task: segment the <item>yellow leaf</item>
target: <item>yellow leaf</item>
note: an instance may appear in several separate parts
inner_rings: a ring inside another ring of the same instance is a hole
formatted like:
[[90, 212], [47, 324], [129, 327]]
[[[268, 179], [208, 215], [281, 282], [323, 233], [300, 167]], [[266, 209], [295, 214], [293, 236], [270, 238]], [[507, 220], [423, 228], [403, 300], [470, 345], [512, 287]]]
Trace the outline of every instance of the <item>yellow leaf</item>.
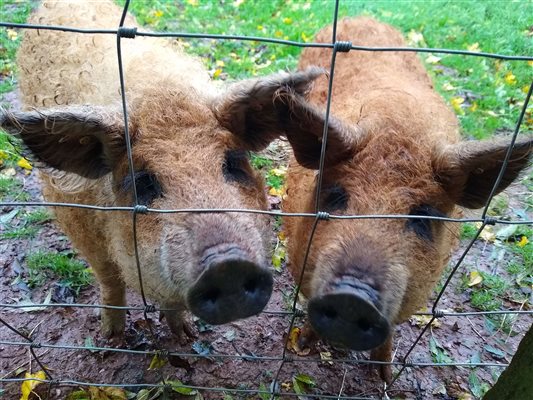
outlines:
[[224, 61], [222, 60], [217, 60], [215, 64], [216, 64], [216, 66], [220, 67], [224, 67], [225, 65]]
[[504, 78], [505, 82], [510, 85], [512, 85], [516, 84], [516, 78], [514, 74], [510, 71], [508, 72], [507, 72]]
[[468, 286], [470, 287], [478, 285], [483, 281], [483, 278], [481, 274], [477, 271], [472, 271], [471, 273], [470, 271]]
[[411, 45], [418, 45], [423, 43], [424, 41], [424, 39], [423, 34], [414, 30], [411, 30], [407, 35], [408, 43]]
[[529, 66], [533, 67], [533, 60], [530, 60], [527, 62]]
[[305, 42], [309, 42], [311, 38], [312, 37], [307, 36], [304, 31], [303, 33], [302, 31], [301, 35], [301, 39]]
[[4, 159], [4, 160], [9, 158], [9, 157], [8, 153], [3, 150], [0, 150], [0, 160]]
[[275, 30], [274, 36], [277, 38], [279, 38], [283, 36], [283, 32], [279, 30], [277, 30], [276, 32]]
[[430, 64], [435, 64], [439, 63], [442, 58], [443, 57], [438, 57], [433, 55], [429, 55], [426, 59], [425, 61]]
[[287, 17], [288, 18], [284, 18], [283, 20], [283, 24], [284, 23], [288, 25], [292, 24], [293, 20], [292, 19]]
[[257, 30], [261, 31], [265, 30], [264, 29], [263, 25], [257, 25]]
[[[432, 316], [430, 315], [412, 315], [412, 316], [409, 320], [410, 324], [414, 326], [418, 326], [422, 328], [426, 326], [431, 320]], [[441, 322], [436, 318], [431, 322], [431, 327], [438, 328], [441, 326]], [[427, 308], [422, 310], [420, 311], [422, 312], [428, 312]]]
[[467, 46], [467, 49], [472, 52], [477, 52], [481, 51], [480, 47], [478, 42], [476, 42], [471, 45]]
[[[35, 387], [41, 383], [43, 383], [39, 381], [33, 380], [30, 379], [23, 382], [21, 386], [21, 394], [22, 392], [21, 400], [28, 400], [30, 395]], [[44, 380], [46, 379], [46, 375], [45, 375], [44, 371], [40, 371], [34, 374], [32, 374], [27, 372], [25, 373], [25, 377], [26, 379], [30, 378], [34, 378]]]
[[289, 391], [291, 388], [291, 383], [289, 382], [282, 382], [281, 385], [282, 389], [286, 391]]
[[529, 85], [524, 85], [526, 86], [523, 86], [521, 90], [522, 90], [522, 92], [527, 94], [529, 90], [530, 85], [529, 87]]
[[452, 91], [456, 89], [457, 88], [448, 82], [447, 82], [443, 84], [442, 88], [447, 91]]
[[161, 368], [165, 365], [167, 364], [167, 360], [164, 358], [160, 357], [160, 355], [156, 353], [153, 357], [148, 368], [148, 370], [160, 369]]
[[279, 177], [283, 177], [286, 175], [287, 171], [287, 167], [285, 166], [281, 166], [278, 168], [274, 168], [270, 170], [270, 173]]
[[15, 30], [11, 29], [7, 29], [7, 35], [9, 39], [13, 41], [17, 39], [18, 35], [18, 34]]
[[464, 103], [464, 99], [461, 97], [455, 97], [450, 100], [451, 104], [454, 109], [455, 110], [459, 112], [462, 111], [461, 104], [462, 104]]
[[29, 171], [31, 171], [33, 167], [32, 166], [25, 158], [20, 158], [17, 163], [18, 166]]
[[186, 0], [186, 3], [194, 7], [198, 6], [199, 3], [198, 0]]
[[218, 68], [214, 71], [213, 76], [214, 80], [215, 79], [219, 77], [221, 75], [222, 71], [222, 69]]
[[286, 235], [284, 231], [280, 231], [279, 233], [278, 231], [278, 238], [281, 242], [285, 242], [286, 238]]
[[281, 267], [282, 263], [285, 259], [286, 255], [286, 251], [284, 247], [282, 246], [278, 246], [275, 250], [273, 255], [272, 258], [272, 263], [276, 271], [281, 271]]
[[154, 10], [154, 15], [157, 19], [158, 18], [162, 17], [164, 13], [162, 13], [164, 12], [160, 10], [156, 10], [155, 12]]
[[127, 396], [124, 390], [119, 388], [111, 387], [99, 387], [89, 386], [88, 390], [91, 400], [127, 400]]
[[520, 241], [516, 244], [520, 247], [523, 247], [529, 243], [529, 241], [527, 237], [526, 236], [522, 236]]
[[469, 108], [468, 107], [469, 111], [474, 112], [478, 109], [477, 101], [476, 103], [475, 100]]
[[320, 352], [320, 356], [321, 360], [326, 362], [331, 365], [333, 365], [333, 362], [329, 360], [332, 360], [332, 356], [330, 352]]
[[282, 197], [284, 193], [284, 187], [278, 189], [274, 187], [271, 187], [269, 190], [268, 194], [271, 196], [273, 196]]

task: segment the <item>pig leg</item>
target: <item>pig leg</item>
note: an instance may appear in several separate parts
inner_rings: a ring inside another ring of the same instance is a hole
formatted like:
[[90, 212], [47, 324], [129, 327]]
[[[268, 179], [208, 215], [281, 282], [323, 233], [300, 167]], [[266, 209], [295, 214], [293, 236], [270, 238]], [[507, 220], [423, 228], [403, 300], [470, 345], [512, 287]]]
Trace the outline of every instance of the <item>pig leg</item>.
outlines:
[[[101, 296], [101, 301], [103, 305], [126, 306], [125, 289], [125, 285], [121, 277], [119, 269], [117, 265], [111, 262], [93, 262], [91, 265], [100, 286]], [[101, 332], [104, 337], [108, 338], [121, 336], [124, 331], [126, 310], [105, 309], [101, 309]]]
[[[370, 356], [371, 360], [376, 361], [391, 362], [392, 354], [393, 341], [393, 337], [391, 334], [382, 345], [372, 350]], [[392, 380], [392, 366], [389, 364], [380, 364], [376, 365], [380, 376], [382, 380], [388, 384], [390, 384]]]
[[171, 310], [173, 311], [160, 311], [161, 318], [165, 318], [172, 333], [178, 337], [181, 344], [186, 344], [190, 338], [197, 337], [194, 325], [186, 315], [185, 308], [182, 304], [172, 304], [164, 303], [162, 308]]

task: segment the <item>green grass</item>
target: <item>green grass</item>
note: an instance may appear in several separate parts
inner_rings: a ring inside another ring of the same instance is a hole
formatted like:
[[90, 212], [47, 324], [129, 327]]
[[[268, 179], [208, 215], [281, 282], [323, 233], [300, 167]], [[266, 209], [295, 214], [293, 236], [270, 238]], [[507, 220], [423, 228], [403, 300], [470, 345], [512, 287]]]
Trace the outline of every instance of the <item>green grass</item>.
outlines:
[[39, 228], [35, 226], [22, 226], [24, 227], [19, 227], [12, 229], [8, 229], [7, 231], [0, 234], [0, 239], [28, 239], [35, 238], [39, 230]]
[[[21, 37], [20, 31], [15, 29], [0, 27], [0, 94], [13, 90], [16, 83], [16, 63], [15, 59], [16, 53]], [[32, 2], [28, 1], [6, 0], [2, 0], [2, 9], [0, 13], [0, 21], [19, 23], [25, 23], [31, 10]]]
[[82, 262], [73, 258], [66, 254], [50, 252], [39, 251], [29, 254], [26, 258], [26, 262], [28, 269], [28, 275], [27, 282], [30, 287], [35, 287], [43, 285], [48, 278], [55, 278], [59, 279], [61, 285], [68, 287], [78, 293], [80, 289], [90, 284], [93, 280], [92, 271]]
[[[516, 3], [514, 7], [502, 7], [498, 1], [472, 2], [455, 2], [443, 1], [421, 2], [405, 1], [399, 2], [343, 1], [340, 7], [340, 16], [366, 14], [398, 27], [407, 36], [416, 39], [412, 46], [459, 49], [510, 54], [533, 54], [533, 43], [529, 29], [532, 21], [527, 17], [533, 14], [533, 2]], [[318, 30], [332, 21], [333, 1], [287, 2], [282, 0], [266, 1], [256, 0], [211, 2], [207, 1], [184, 1], [179, 3], [163, 0], [149, 2], [133, 2], [131, 8], [142, 24], [147, 24], [155, 30], [271, 37], [303, 42], [311, 41]], [[531, 81], [532, 67], [525, 62], [503, 62], [481, 58], [433, 54], [441, 59], [429, 59], [428, 68], [442, 94], [450, 101], [455, 99], [456, 109], [466, 135], [481, 138], [492, 135], [496, 130], [512, 130], [527, 88]], [[182, 40], [189, 51], [201, 57], [217, 78], [238, 78], [265, 74], [276, 71], [295, 68], [300, 48], [251, 42], [203, 40]], [[530, 130], [533, 123], [530, 111], [526, 123]], [[428, 60], [428, 54], [421, 54], [421, 59]]]
[[49, 221], [53, 219], [53, 215], [46, 209], [45, 208], [41, 208], [30, 212], [24, 215], [24, 219], [27, 224], [42, 224]]
[[461, 226], [460, 237], [462, 240], [466, 240], [466, 239], [470, 240], [474, 238], [476, 236], [478, 229], [473, 223], [463, 223]]

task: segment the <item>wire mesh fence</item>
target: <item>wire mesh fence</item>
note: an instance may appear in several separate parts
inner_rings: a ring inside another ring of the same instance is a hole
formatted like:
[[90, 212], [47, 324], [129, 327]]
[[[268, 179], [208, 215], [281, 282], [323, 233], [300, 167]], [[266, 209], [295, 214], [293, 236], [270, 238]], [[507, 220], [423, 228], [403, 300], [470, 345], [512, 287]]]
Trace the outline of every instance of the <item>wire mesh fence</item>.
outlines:
[[[287, 218], [309, 218], [314, 220], [307, 245], [307, 252], [303, 264], [301, 280], [307, 263], [307, 257], [317, 226], [329, 220], [392, 219], [409, 219], [414, 215], [336, 215], [320, 210], [319, 202], [323, 178], [328, 128], [332, 97], [332, 88], [335, 81], [335, 61], [338, 53], [353, 51], [439, 53], [517, 61], [533, 61], [533, 57], [524, 55], [508, 55], [480, 52], [433, 48], [387, 47], [374, 47], [356, 46], [349, 42], [337, 41], [336, 30], [338, 21], [340, 0], [336, 0], [332, 18], [333, 32], [331, 43], [305, 43], [265, 37], [177, 32], [150, 32], [124, 25], [130, 2], [126, 0], [118, 29], [83, 29], [64, 26], [35, 25], [0, 22], [1, 27], [60, 31], [75, 34], [89, 34], [112, 35], [116, 37], [117, 58], [126, 144], [134, 201], [130, 207], [111, 207], [86, 204], [47, 202], [0, 202], [0, 207], [61, 207], [85, 209], [97, 212], [119, 212], [131, 214], [131, 225], [142, 306], [115, 306], [100, 304], [75, 303], [35, 304], [11, 304], [2, 301], [0, 323], [14, 334], [15, 340], [0, 340], [0, 346], [10, 346], [29, 350], [33, 358], [45, 374], [45, 378], [8, 378], [9, 374], [0, 378], [0, 383], [15, 383], [29, 381], [39, 381], [48, 385], [47, 398], [53, 398], [53, 389], [62, 386], [82, 387], [89, 386], [128, 388], [134, 390], [145, 388], [158, 388], [164, 391], [171, 391], [174, 384], [161, 374], [158, 384], [148, 383], [131, 384], [122, 382], [87, 382], [68, 379], [68, 371], [53, 371], [42, 361], [37, 349], [118, 353], [125, 353], [132, 356], [147, 356], [167, 359], [174, 357], [190, 359], [207, 357], [218, 362], [227, 363], [236, 360], [278, 363], [269, 386], [256, 389], [179, 384], [180, 387], [217, 395], [257, 396], [265, 399], [301, 397], [303, 393], [282, 389], [281, 372], [287, 364], [323, 363], [353, 365], [387, 364], [397, 368], [392, 381], [383, 394], [394, 393], [396, 382], [407, 368], [444, 367], [506, 367], [507, 363], [472, 362], [418, 362], [410, 358], [413, 351], [428, 333], [437, 318], [465, 318], [471, 316], [504, 315], [532, 316], [533, 311], [517, 310], [474, 312], [452, 312], [438, 308], [451, 280], [485, 227], [498, 224], [517, 225], [532, 225], [533, 221], [500, 219], [488, 215], [489, 206], [501, 181], [511, 155], [511, 150], [519, 134], [533, 90], [533, 81], [529, 86], [512, 137], [511, 145], [481, 216], [476, 218], [451, 218], [422, 215], [414, 217], [423, 220], [437, 220], [455, 223], [476, 222], [480, 224], [475, 234], [453, 265], [437, 295], [430, 312], [415, 314], [429, 317], [416, 337], [398, 361], [383, 362], [352, 358], [337, 358], [297, 357], [290, 353], [287, 345], [297, 319], [306, 316], [297, 306], [299, 288], [298, 284], [291, 298], [290, 310], [264, 310], [262, 314], [288, 319], [284, 343], [279, 343], [280, 354], [275, 356], [250, 354], [219, 354], [211, 352], [207, 354], [171, 351], [162, 346], [153, 332], [150, 315], [156, 312], [173, 310], [164, 307], [159, 308], [150, 303], [144, 294], [143, 267], [139, 256], [137, 227], [139, 215], [150, 213], [171, 214], [212, 213], [245, 213]], [[205, 39], [243, 41], [255, 43], [268, 43], [284, 46], [331, 48], [331, 65], [320, 161], [318, 172], [315, 207], [315, 213], [292, 213], [251, 209], [229, 209], [225, 208], [209, 209], [156, 209], [140, 204], [135, 183], [135, 174], [128, 120], [128, 107], [121, 46], [122, 40], [134, 40], [138, 36], [189, 39]], [[54, 309], [85, 308], [135, 311], [142, 313], [154, 340], [151, 350], [137, 350], [87, 344], [82, 346], [71, 343], [52, 344], [32, 339], [32, 334], [10, 323], [8, 310], [42, 308]], [[342, 394], [343, 379], [339, 379], [339, 394], [323, 393], [305, 394], [313, 398], [356, 399], [370, 399], [369, 395], [351, 396]]]

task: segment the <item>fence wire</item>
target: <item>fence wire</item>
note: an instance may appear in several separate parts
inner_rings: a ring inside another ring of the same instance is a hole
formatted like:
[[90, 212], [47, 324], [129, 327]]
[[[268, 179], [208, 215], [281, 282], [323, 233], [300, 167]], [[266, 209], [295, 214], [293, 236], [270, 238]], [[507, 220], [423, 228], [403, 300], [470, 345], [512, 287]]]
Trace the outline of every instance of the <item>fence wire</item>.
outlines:
[[[513, 55], [435, 48], [389, 47], [377, 47], [357, 46], [349, 42], [337, 41], [336, 34], [340, 0], [335, 1], [332, 19], [333, 31], [331, 43], [305, 43], [266, 37], [178, 32], [149, 32], [140, 30], [136, 27], [125, 27], [124, 22], [131, 0], [126, 0], [117, 29], [85, 29], [72, 27], [0, 22], [0, 27], [47, 30], [84, 34], [115, 35], [122, 108], [126, 140], [126, 147], [134, 201], [132, 207], [100, 206], [74, 203], [40, 202], [0, 202], [0, 207], [65, 207], [107, 212], [131, 212], [135, 259], [143, 306], [115, 306], [99, 304], [58, 303], [52, 304], [14, 304], [0, 303], [1, 309], [62, 308], [85, 308], [142, 311], [153, 338], [155, 350], [135, 350], [87, 345], [81, 346], [68, 343], [51, 344], [35, 341], [24, 331], [15, 327], [1, 316], [0, 323], [25, 341], [12, 341], [0, 340], [0, 345], [28, 348], [33, 358], [46, 374], [46, 379], [32, 378], [14, 378], [0, 377], [0, 383], [21, 383], [30, 380], [48, 384], [48, 398], [54, 387], [63, 386], [83, 387], [90, 386], [132, 388], [158, 388], [168, 392], [172, 389], [161, 373], [160, 384], [139, 384], [88, 382], [65, 379], [56, 379], [37, 354], [36, 349], [58, 349], [72, 351], [103, 351], [113, 353], [126, 353], [135, 356], [145, 356], [203, 358], [226, 360], [276, 361], [280, 363], [268, 390], [261, 390], [185, 385], [181, 387], [197, 390], [244, 395], [256, 395], [262, 398], [297, 397], [302, 393], [281, 391], [279, 378], [285, 363], [316, 363], [325, 361], [315, 357], [297, 357], [289, 353], [287, 344], [296, 319], [305, 315], [297, 306], [298, 295], [317, 225], [328, 220], [387, 219], [403, 219], [412, 218], [443, 221], [456, 223], [479, 222], [480, 226], [449, 273], [433, 304], [431, 312], [420, 312], [413, 315], [430, 317], [401, 360], [386, 362], [348, 358], [326, 359], [331, 363], [345, 363], [351, 365], [391, 365], [399, 368], [385, 392], [395, 391], [393, 387], [406, 368], [443, 367], [506, 367], [508, 363], [466, 362], [452, 362], [434, 363], [409, 361], [409, 356], [437, 318], [497, 315], [533, 315], [533, 311], [525, 310], [484, 311], [478, 312], [451, 312], [437, 308], [450, 282], [481, 233], [486, 226], [498, 224], [531, 225], [533, 220], [507, 220], [494, 218], [487, 215], [490, 205], [508, 164], [513, 146], [518, 136], [533, 90], [533, 82], [531, 82], [512, 136], [511, 144], [485, 207], [480, 218], [450, 218], [433, 216], [399, 215], [335, 215], [320, 210], [319, 201], [322, 185], [328, 129], [337, 52], [355, 51], [437, 53], [470, 56], [512, 61], [533, 61], [533, 56]], [[139, 204], [133, 165], [131, 139], [128, 127], [128, 111], [122, 62], [121, 39], [133, 39], [137, 36], [194, 39], [207, 39], [257, 42], [305, 48], [310, 47], [332, 49], [324, 126], [318, 174], [314, 213], [295, 213], [250, 209], [227, 209], [223, 208], [201, 209], [154, 209]], [[137, 236], [137, 225], [138, 215], [148, 213], [178, 214], [183, 213], [246, 213], [288, 218], [295, 217], [314, 219], [303, 263], [301, 275], [297, 283], [290, 311], [276, 310], [263, 310], [264, 314], [290, 319], [282, 354], [277, 357], [252, 355], [211, 353], [207, 356], [199, 354], [168, 351], [160, 346], [148, 315], [155, 312], [174, 310], [154, 306], [145, 298]], [[371, 397], [317, 394], [308, 394], [314, 399], [370, 399]]]

